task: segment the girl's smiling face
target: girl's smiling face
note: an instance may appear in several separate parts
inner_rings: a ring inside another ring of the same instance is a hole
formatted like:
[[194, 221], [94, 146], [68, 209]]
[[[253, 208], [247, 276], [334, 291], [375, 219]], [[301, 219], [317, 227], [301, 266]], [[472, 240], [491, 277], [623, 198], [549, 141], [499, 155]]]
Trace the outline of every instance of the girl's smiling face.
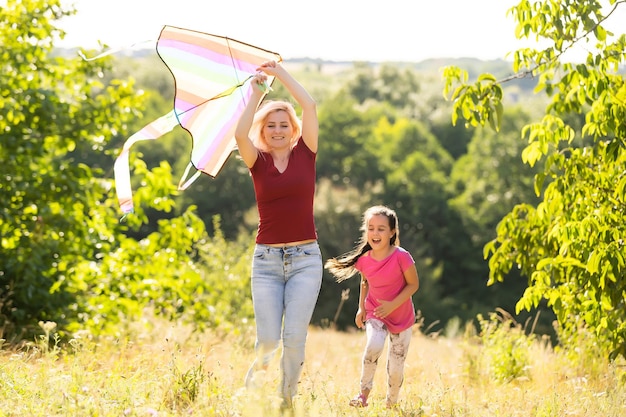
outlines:
[[382, 214], [375, 214], [368, 220], [367, 237], [367, 241], [374, 250], [384, 249], [391, 246], [391, 239], [395, 234], [395, 230], [390, 228], [389, 219], [388, 217]]

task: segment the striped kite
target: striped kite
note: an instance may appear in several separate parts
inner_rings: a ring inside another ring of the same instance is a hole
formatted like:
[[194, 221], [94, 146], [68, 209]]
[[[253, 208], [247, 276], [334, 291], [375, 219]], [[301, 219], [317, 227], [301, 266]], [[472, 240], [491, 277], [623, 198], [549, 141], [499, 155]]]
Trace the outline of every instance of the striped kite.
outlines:
[[[239, 118], [252, 93], [253, 83], [247, 82], [264, 62], [272, 60], [283, 61], [279, 54], [225, 37], [164, 25], [156, 45], [158, 55], [171, 72], [175, 83], [175, 94], [173, 110], [153, 121], [127, 139], [120, 154], [115, 161], [114, 168], [117, 197], [124, 216], [134, 211], [129, 166], [129, 152], [132, 145], [138, 141], [157, 139], [179, 125], [190, 133], [193, 142], [190, 160], [177, 188], [184, 191], [202, 172], [214, 178], [218, 173], [235, 147], [234, 131]], [[270, 89], [274, 77], [268, 76], [266, 92]], [[185, 180], [192, 166], [196, 171], [189, 180]]]

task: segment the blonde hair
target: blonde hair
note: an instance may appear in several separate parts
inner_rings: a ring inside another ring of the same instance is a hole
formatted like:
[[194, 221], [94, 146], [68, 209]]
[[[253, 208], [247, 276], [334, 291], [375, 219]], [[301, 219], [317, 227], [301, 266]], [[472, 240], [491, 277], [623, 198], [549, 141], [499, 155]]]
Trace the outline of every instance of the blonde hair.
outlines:
[[390, 229], [395, 232], [390, 239], [390, 245], [395, 246], [400, 246], [399, 231], [399, 221], [395, 211], [383, 205], [377, 205], [369, 208], [363, 213], [362, 223], [360, 228], [362, 234], [356, 247], [351, 251], [336, 258], [329, 259], [325, 264], [325, 268], [333, 274], [338, 282], [340, 282], [353, 276], [358, 272], [354, 266], [359, 258], [372, 248], [367, 241], [368, 224], [371, 218], [376, 215], [382, 215], [388, 218]]
[[292, 104], [286, 101], [270, 100], [262, 104], [256, 112], [253, 121], [250, 131], [250, 137], [255, 147], [265, 152], [269, 152], [269, 147], [262, 133], [263, 128], [270, 114], [281, 111], [286, 111], [293, 129], [293, 135], [290, 141], [291, 148], [295, 145], [301, 134], [301, 123]]

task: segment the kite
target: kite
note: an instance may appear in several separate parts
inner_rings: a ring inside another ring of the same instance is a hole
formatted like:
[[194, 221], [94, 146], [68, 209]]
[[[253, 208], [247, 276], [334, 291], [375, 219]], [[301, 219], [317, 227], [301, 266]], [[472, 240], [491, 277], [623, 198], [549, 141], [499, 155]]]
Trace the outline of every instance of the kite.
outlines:
[[[192, 136], [192, 148], [189, 163], [177, 188], [184, 191], [202, 172], [215, 178], [231, 153], [236, 147], [234, 132], [237, 122], [257, 84], [246, 82], [257, 73], [262, 63], [272, 60], [282, 62], [280, 54], [225, 37], [171, 26], [164, 26], [157, 41], [157, 53], [174, 78], [175, 88], [174, 109], [153, 121], [127, 139], [114, 165], [115, 182], [118, 201], [124, 217], [134, 210], [130, 177], [129, 154], [131, 146], [138, 141], [157, 139], [179, 125]], [[269, 90], [274, 78], [269, 75], [265, 86], [265, 94]], [[196, 168], [195, 174], [187, 180], [191, 168]]]

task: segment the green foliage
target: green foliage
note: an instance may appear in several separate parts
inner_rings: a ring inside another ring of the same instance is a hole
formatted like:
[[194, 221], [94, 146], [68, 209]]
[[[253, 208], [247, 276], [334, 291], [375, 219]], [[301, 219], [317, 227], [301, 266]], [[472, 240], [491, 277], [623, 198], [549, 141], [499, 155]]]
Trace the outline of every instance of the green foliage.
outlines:
[[[492, 74], [481, 74], [475, 83], [471, 85], [466, 84], [468, 81], [468, 72], [455, 67], [445, 67], [443, 74], [445, 80], [444, 95], [454, 102], [453, 108], [452, 123], [456, 125], [459, 118], [467, 120], [466, 126], [479, 126], [487, 123], [495, 130], [499, 130], [503, 111], [503, 107], [501, 102], [503, 97], [503, 90]], [[454, 84], [460, 85], [451, 91]]]
[[571, 176], [559, 175], [545, 190], [544, 201], [535, 208], [527, 205], [520, 205], [506, 217], [498, 227], [498, 236], [509, 236], [506, 240], [500, 238], [497, 250], [495, 241], [486, 246], [485, 251], [493, 251], [490, 261], [492, 268], [491, 280], [503, 280], [504, 272], [519, 264], [524, 274], [531, 277], [530, 285], [518, 303], [517, 310], [535, 308], [543, 298], [548, 301], [548, 306], [553, 308], [560, 323], [566, 327], [576, 322], [575, 318], [580, 316], [596, 334], [598, 342], [603, 346], [617, 348], [625, 343], [626, 317], [624, 307], [624, 284], [620, 278], [624, 276], [625, 265], [624, 234], [624, 199], [614, 187], [624, 179], [624, 152], [616, 165], [606, 164], [606, 146], [600, 145], [595, 148], [605, 156], [598, 158], [590, 149], [574, 149], [567, 159], [560, 153], [565, 171], [577, 173]]
[[87, 330], [93, 334], [118, 334], [124, 324], [141, 319], [147, 309], [168, 320], [192, 324], [196, 329], [215, 328], [226, 331], [241, 331], [241, 325], [253, 317], [249, 289], [249, 250], [251, 241], [227, 242], [220, 231], [219, 218], [214, 219], [215, 235], [211, 238], [207, 235], [203, 222], [193, 213], [195, 207], [191, 207], [180, 217], [169, 220], [159, 220], [159, 229], [140, 241], [130, 238], [123, 238], [116, 250], [104, 256], [100, 262], [85, 262], [77, 268], [77, 276], [74, 282], [82, 286], [69, 289], [78, 296], [77, 309], [82, 308], [77, 315], [77, 321], [68, 327], [69, 331]]
[[[0, 127], [0, 156], [4, 164], [0, 193], [3, 204], [0, 214], [0, 328], [3, 334], [17, 341], [38, 331], [37, 322], [54, 323], [62, 337], [83, 330], [95, 335], [120, 333], [120, 323], [141, 319], [145, 311], [153, 311], [168, 319], [194, 322], [198, 328], [213, 327], [229, 330], [252, 317], [251, 301], [246, 290], [249, 279], [248, 251], [252, 240], [249, 235], [237, 242], [225, 242], [217, 218], [213, 225], [216, 231], [212, 239], [207, 235], [204, 223], [193, 212], [193, 205], [179, 217], [159, 220], [157, 230], [138, 240], [129, 236], [149, 222], [153, 210], [168, 213], [174, 209], [174, 187], [169, 164], [163, 161], [150, 169], [137, 153], [130, 158], [134, 176], [141, 184], [135, 192], [135, 212], [119, 223], [118, 203], [112, 194], [112, 182], [99, 167], [112, 166], [112, 158], [87, 165], [90, 154], [106, 154], [109, 142], [119, 142], [129, 124], [138, 117], [144, 96], [135, 92], [131, 83], [104, 76], [112, 63], [107, 59], [92, 61], [54, 57], [51, 53], [53, 36], [63, 36], [54, 26], [54, 21], [70, 13], [61, 11], [59, 1], [42, 1], [10, 2], [0, 12], [0, 41], [5, 47], [2, 52], [2, 72], [7, 75], [0, 82]], [[28, 23], [37, 21], [36, 29]]]
[[141, 98], [135, 96], [130, 84], [118, 81], [105, 86], [98, 76], [109, 67], [107, 59], [92, 64], [79, 59], [54, 58], [51, 54], [53, 37], [62, 35], [51, 22], [68, 14], [62, 11], [58, 1], [37, 1], [21, 2], [9, 1], [0, 11], [1, 72], [6, 75], [0, 81], [0, 158], [4, 164], [0, 195], [3, 204], [0, 213], [0, 233], [2, 237], [0, 255], [0, 321], [6, 334], [15, 334], [18, 329], [27, 334], [41, 320], [66, 321], [66, 307], [75, 301], [73, 294], [65, 291], [73, 275], [75, 265], [85, 259], [96, 260], [109, 250], [119, 227], [113, 208], [113, 199], [109, 197], [110, 181], [95, 177], [95, 171], [80, 161], [80, 153], [86, 148], [96, 152], [135, 115], [127, 109], [141, 105]]
[[[316, 224], [323, 259], [337, 256], [350, 250], [359, 238], [362, 212], [370, 205], [371, 201], [369, 193], [363, 193], [359, 188], [348, 186], [343, 187], [334, 185], [330, 180], [325, 178], [318, 180], [314, 211], [318, 220]], [[358, 306], [359, 288], [359, 279], [351, 279], [338, 283], [326, 270], [323, 277], [323, 282], [313, 316], [313, 322], [326, 328], [332, 325], [334, 328], [343, 329], [354, 324], [354, 314]], [[343, 300], [342, 294], [346, 291], [347, 300]]]
[[[518, 109], [506, 109], [503, 119], [503, 129], [499, 132], [481, 128], [476, 129], [469, 145], [467, 153], [457, 160], [450, 176], [450, 191], [454, 196], [450, 203], [455, 208], [463, 219], [465, 228], [474, 236], [473, 240], [482, 239], [492, 240], [493, 236], [485, 236], [484, 230], [493, 230], [502, 217], [506, 214], [517, 204], [525, 202], [531, 203], [539, 201], [533, 189], [533, 176], [540, 171], [525, 164], [519, 156], [526, 144], [519, 140], [519, 131], [528, 121], [530, 116], [524, 110]], [[476, 242], [481, 246], [485, 244], [486, 240]]]
[[254, 233], [240, 233], [236, 240], [227, 240], [221, 231], [220, 220], [217, 215], [213, 221], [214, 236], [198, 247], [200, 258], [199, 262], [202, 269], [204, 286], [200, 288], [203, 292], [201, 299], [196, 301], [194, 314], [192, 322], [200, 328], [215, 328], [226, 331], [232, 334], [242, 334], [253, 325], [253, 311], [250, 284], [252, 251], [254, 246], [255, 238]]
[[[177, 199], [179, 207], [186, 207], [190, 205], [197, 205], [197, 215], [204, 220], [210, 232], [214, 232], [211, 221], [212, 215], [221, 214], [221, 229], [228, 239], [235, 240], [240, 233], [247, 235], [251, 230], [255, 230], [257, 217], [248, 218], [251, 211], [255, 212], [255, 196], [252, 181], [248, 170], [242, 160], [232, 154], [216, 178], [203, 175], [195, 181], [187, 191], [180, 193]], [[176, 171], [182, 173], [182, 168]]]
[[497, 381], [508, 382], [521, 377], [528, 377], [531, 360], [529, 350], [534, 342], [534, 336], [525, 334], [524, 330], [520, 324], [515, 322], [508, 314], [491, 313], [488, 320], [481, 313], [477, 317], [480, 328], [478, 337], [483, 347], [480, 352], [479, 363], [485, 366], [488, 374]]
[[352, 81], [347, 84], [347, 92], [361, 104], [369, 100], [373, 100], [379, 102], [385, 102], [396, 108], [401, 109], [410, 107], [415, 104], [418, 100], [420, 89], [420, 83], [415, 72], [410, 69], [387, 64], [383, 64], [379, 68], [375, 68], [365, 63], [360, 63], [355, 65], [356, 74]]
[[[626, 357], [626, 315], [624, 277], [626, 273], [625, 243], [626, 185], [626, 87], [623, 76], [616, 72], [626, 59], [626, 35], [615, 37], [602, 26], [622, 1], [611, 1], [606, 14], [600, 1], [568, 3], [567, 8], [554, 1], [531, 2], [524, 0], [510, 10], [518, 22], [517, 37], [537, 36], [551, 43], [543, 50], [523, 49], [514, 53], [514, 69], [520, 77], [529, 74], [540, 77], [536, 91], [544, 91], [552, 99], [542, 120], [523, 127], [522, 134], [529, 142], [520, 155], [531, 166], [545, 157], [544, 169], [536, 177], [535, 190], [544, 199], [536, 207], [530, 204], [519, 204], [499, 224], [497, 237], [485, 246], [484, 255], [490, 258], [490, 283], [502, 280], [515, 267], [529, 278], [529, 286], [517, 304], [517, 310], [535, 308], [544, 299], [554, 311], [560, 324], [567, 332], [578, 327], [581, 319], [610, 358]], [[492, 111], [498, 108], [502, 97], [500, 84], [508, 80], [497, 81], [490, 76], [482, 77], [473, 85], [466, 84], [466, 74], [458, 68], [447, 68], [445, 93], [452, 91], [452, 86], [458, 84], [451, 96], [455, 100], [455, 117], [464, 117], [472, 125], [489, 123], [497, 129], [501, 118]], [[581, 41], [595, 41], [596, 52], [589, 52], [584, 63], [571, 63], [564, 60], [567, 51]], [[572, 115], [584, 115], [584, 123], [581, 128], [568, 123]], [[575, 138], [588, 139], [584, 145], [576, 146]]]
[[[582, 317], [570, 317], [571, 325], [564, 328], [560, 328], [558, 332], [558, 346], [555, 347], [555, 352], [560, 353], [563, 357], [572, 374], [573, 377], [602, 377], [606, 371], [605, 366], [606, 361], [604, 350], [604, 345], [597, 343], [597, 338], [593, 331], [590, 331]], [[625, 383], [626, 370], [622, 368], [621, 377]], [[620, 367], [618, 362], [615, 366]]]
[[377, 168], [377, 157], [364, 149], [364, 144], [370, 140], [372, 135], [372, 129], [384, 112], [380, 106], [365, 110], [358, 109], [354, 100], [344, 94], [339, 93], [319, 108], [320, 132], [319, 131], [320, 141], [318, 155], [317, 170], [318, 176], [328, 178], [335, 184], [363, 187], [374, 183], [383, 175]]

